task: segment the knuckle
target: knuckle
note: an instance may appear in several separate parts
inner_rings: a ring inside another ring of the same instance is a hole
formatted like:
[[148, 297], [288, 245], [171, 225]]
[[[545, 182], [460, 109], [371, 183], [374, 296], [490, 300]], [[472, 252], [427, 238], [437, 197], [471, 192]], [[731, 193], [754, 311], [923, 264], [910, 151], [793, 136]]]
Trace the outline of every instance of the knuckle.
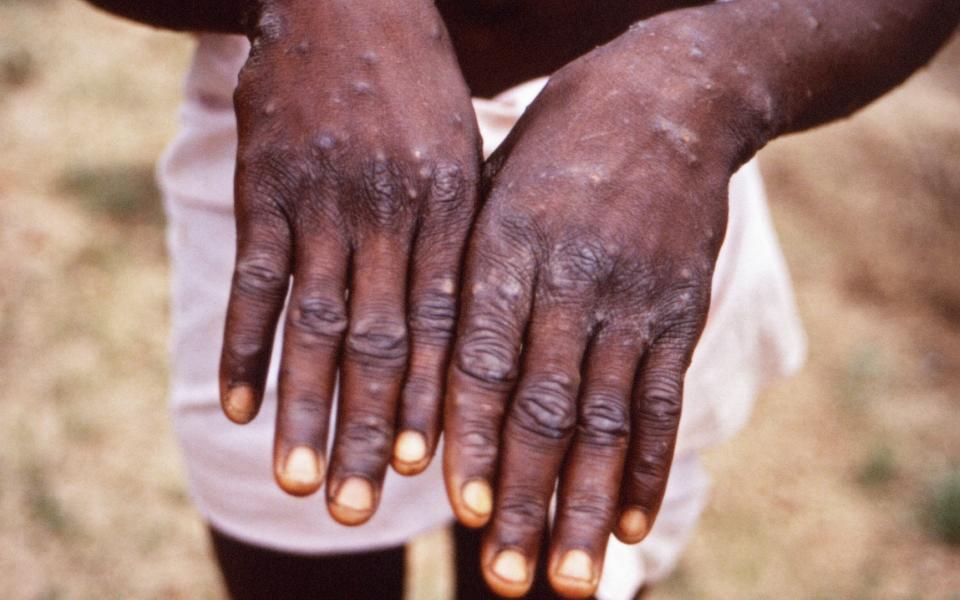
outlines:
[[587, 443], [606, 446], [623, 445], [629, 433], [629, 414], [622, 400], [614, 390], [600, 389], [595, 389], [588, 394], [583, 403], [578, 424], [578, 432], [581, 438]]
[[550, 372], [533, 376], [519, 389], [515, 403], [515, 407], [510, 416], [519, 427], [537, 436], [552, 439], [562, 439], [568, 437], [572, 432], [576, 422], [575, 398], [579, 379], [562, 372]]
[[610, 276], [615, 262], [611, 255], [601, 242], [573, 234], [570, 241], [555, 249], [544, 274], [544, 287], [553, 292], [578, 292], [598, 286]]
[[549, 496], [546, 498], [536, 490], [528, 487], [515, 485], [502, 490], [503, 497], [497, 508], [497, 520], [507, 526], [503, 530], [523, 531], [533, 527], [540, 527], [546, 517], [548, 509]]
[[278, 257], [275, 252], [258, 252], [239, 259], [236, 263], [233, 281], [234, 290], [239, 294], [252, 298], [274, 298], [285, 293], [289, 280], [289, 276], [283, 260]]
[[564, 509], [572, 515], [578, 530], [592, 530], [605, 531], [614, 516], [615, 504], [611, 499], [612, 494], [578, 492], [573, 498], [567, 501]]
[[347, 326], [347, 315], [342, 301], [338, 301], [327, 297], [315, 295], [306, 295], [297, 302], [291, 309], [289, 313], [289, 321], [292, 327], [312, 341], [330, 344], [338, 342]]
[[271, 347], [257, 332], [244, 329], [230, 331], [224, 346], [224, 357], [233, 368], [241, 371], [233, 374], [237, 377], [252, 376], [252, 372], [248, 374], [243, 366], [253, 361], [259, 362], [267, 357]]
[[[378, 458], [383, 456], [388, 452], [392, 438], [393, 424], [382, 415], [372, 412], [362, 412], [344, 420], [342, 427], [338, 433], [338, 441], [351, 451], [349, 459], [358, 458]], [[363, 453], [357, 453], [358, 449]]]
[[673, 374], [662, 371], [655, 371], [644, 375], [643, 386], [643, 414], [646, 420], [664, 423], [670, 423], [679, 419], [682, 405], [682, 379]]
[[680, 285], [667, 295], [667, 312], [676, 316], [678, 320], [695, 322], [699, 320], [700, 316], [706, 313], [710, 303], [710, 288], [709, 283], [687, 282]]
[[652, 505], [659, 496], [665, 485], [669, 472], [670, 460], [673, 448], [665, 444], [655, 444], [640, 454], [629, 466], [626, 474], [634, 496], [643, 504]]
[[467, 182], [463, 170], [458, 164], [451, 162], [439, 162], [435, 167], [434, 172], [431, 193], [433, 200], [438, 203], [447, 204], [455, 201], [460, 198], [465, 190]]
[[[289, 422], [294, 423], [308, 423], [325, 424], [329, 415], [329, 400], [314, 391], [303, 389], [295, 391], [285, 404], [283, 410]], [[286, 368], [282, 367], [282, 373], [286, 374]]]
[[362, 178], [362, 190], [367, 200], [366, 205], [370, 212], [378, 222], [385, 224], [397, 217], [407, 206], [401, 170], [396, 162], [385, 159], [377, 159], [363, 169]]
[[280, 151], [274, 144], [246, 143], [240, 148], [237, 164], [238, 191], [241, 198], [248, 198], [251, 194], [276, 201], [297, 197], [304, 177], [303, 161], [289, 152]]
[[464, 374], [481, 383], [498, 389], [512, 386], [518, 376], [514, 359], [516, 352], [515, 344], [501, 332], [505, 328], [501, 325], [490, 325], [485, 323], [464, 333], [464, 340], [457, 356], [457, 366]]
[[401, 319], [376, 315], [371, 315], [360, 318], [353, 323], [347, 336], [346, 345], [347, 350], [356, 361], [376, 366], [402, 368], [406, 361], [408, 353], [408, 346], [407, 327]]
[[457, 308], [456, 300], [453, 294], [437, 290], [433, 290], [412, 302], [409, 318], [411, 331], [419, 338], [426, 341], [447, 342], [451, 337], [455, 324]]

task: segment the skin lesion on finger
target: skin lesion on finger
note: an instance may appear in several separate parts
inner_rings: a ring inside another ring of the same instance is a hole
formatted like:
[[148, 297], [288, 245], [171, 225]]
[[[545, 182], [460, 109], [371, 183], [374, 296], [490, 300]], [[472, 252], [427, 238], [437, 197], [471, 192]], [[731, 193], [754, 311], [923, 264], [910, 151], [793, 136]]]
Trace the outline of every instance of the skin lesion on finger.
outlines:
[[346, 340], [346, 351], [351, 359], [362, 365], [400, 369], [405, 365], [408, 357], [408, 336], [406, 324], [401, 320], [387, 316], [371, 315], [360, 319], [352, 324]]

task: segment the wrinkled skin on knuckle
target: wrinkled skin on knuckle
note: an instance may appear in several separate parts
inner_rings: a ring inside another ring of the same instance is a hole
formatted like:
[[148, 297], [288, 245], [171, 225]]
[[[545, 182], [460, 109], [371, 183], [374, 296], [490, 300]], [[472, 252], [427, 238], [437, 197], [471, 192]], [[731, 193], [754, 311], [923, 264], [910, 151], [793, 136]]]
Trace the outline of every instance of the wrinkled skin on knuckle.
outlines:
[[539, 438], [558, 440], [566, 439], [572, 434], [576, 421], [576, 396], [579, 380], [563, 373], [556, 372], [532, 376], [517, 392], [510, 418], [521, 429]]
[[346, 349], [349, 357], [363, 366], [395, 370], [405, 366], [408, 354], [408, 338], [406, 324], [401, 320], [391, 316], [379, 315], [370, 315], [351, 322], [346, 341]]
[[560, 301], [567, 299], [582, 302], [584, 298], [592, 298], [610, 276], [615, 266], [615, 262], [605, 246], [591, 235], [578, 231], [572, 231], [555, 237], [562, 241], [553, 247], [545, 265], [541, 268], [538, 292], [548, 298]]
[[579, 536], [586, 541], [591, 534], [606, 533], [615, 516], [615, 503], [611, 501], [610, 493], [578, 491], [574, 496], [564, 499], [564, 511], [571, 516], [568, 527], [572, 527], [574, 536]]
[[357, 193], [364, 199], [356, 208], [374, 223], [382, 227], [388, 226], [404, 212], [408, 210], [411, 204], [410, 199], [407, 195], [404, 173], [399, 162], [392, 160], [378, 158], [362, 167]]
[[[260, 336], [260, 332], [240, 327], [236, 327], [230, 332], [230, 336], [224, 345], [223, 350], [228, 364], [232, 365], [233, 372], [229, 375], [235, 379], [244, 379], [248, 374], [243, 366], [254, 360], [264, 359], [271, 348]], [[248, 375], [253, 377], [253, 373]]]
[[611, 389], [594, 388], [583, 402], [580, 411], [577, 429], [578, 433], [578, 439], [587, 444], [602, 447], [620, 447], [626, 444], [630, 428], [630, 417], [627, 409], [617, 394], [617, 390]]
[[506, 546], [517, 545], [529, 538], [529, 534], [543, 526], [548, 511], [549, 501], [549, 494], [543, 495], [539, 490], [526, 486], [514, 485], [502, 487], [499, 493], [502, 499], [498, 502], [496, 514], [500, 543]]
[[466, 200], [475, 194], [477, 186], [476, 168], [467, 170], [457, 162], [450, 160], [442, 160], [437, 162], [432, 171], [432, 179], [430, 193], [431, 207], [441, 214], [461, 211]]
[[242, 226], [261, 227], [266, 219], [276, 217], [282, 218], [290, 227], [297, 221], [297, 208], [302, 197], [314, 194], [309, 183], [306, 161], [294, 152], [262, 142], [258, 143], [264, 146], [245, 150], [241, 147], [241, 153], [249, 155], [238, 157], [236, 181], [237, 218], [242, 230]]
[[656, 370], [648, 368], [643, 375], [643, 394], [641, 412], [639, 416], [641, 426], [646, 432], [659, 433], [668, 436], [674, 434], [682, 411], [682, 400], [683, 388], [682, 375], [678, 376], [673, 368]]
[[368, 463], [375, 467], [380, 464], [381, 458], [389, 453], [393, 437], [393, 426], [391, 422], [375, 412], [369, 411], [364, 411], [338, 424], [337, 442], [343, 445], [346, 451], [342, 457], [353, 465]]
[[[298, 425], [325, 423], [330, 413], [328, 399], [308, 389], [302, 389], [296, 391], [286, 402], [283, 410], [285, 419], [292, 425], [292, 429], [296, 430]], [[286, 372], [286, 368], [282, 367], [282, 372]]]
[[497, 389], [509, 388], [517, 378], [517, 369], [514, 363], [519, 337], [503, 319], [491, 314], [475, 316], [461, 336], [460, 345], [456, 355], [455, 364], [460, 371], [478, 383]]
[[[643, 460], [638, 460], [628, 467], [625, 477], [631, 488], [631, 503], [635, 502], [649, 509], [655, 509], [659, 507], [666, 481], [669, 474], [670, 457], [662, 457], [654, 453], [646, 456]], [[672, 447], [669, 452], [672, 454]]]
[[447, 343], [452, 337], [457, 314], [457, 304], [454, 294], [440, 289], [432, 289], [423, 297], [413, 300], [410, 308], [409, 315], [410, 330], [419, 341], [438, 346]]
[[286, 294], [289, 277], [286, 264], [280, 250], [265, 248], [250, 251], [236, 261], [233, 279], [233, 288], [235, 293], [253, 301], [271, 301]]
[[487, 193], [484, 205], [476, 224], [476, 235], [483, 240], [487, 259], [494, 260], [527, 253], [534, 249], [544, 248], [545, 237], [541, 228], [545, 224], [525, 207], [519, 197], [510, 190], [508, 185], [497, 185]]
[[290, 307], [288, 315], [290, 325], [301, 334], [300, 338], [305, 338], [312, 345], [330, 346], [339, 344], [339, 340], [346, 329], [348, 321], [345, 307], [342, 301], [324, 294], [315, 294], [305, 293]]

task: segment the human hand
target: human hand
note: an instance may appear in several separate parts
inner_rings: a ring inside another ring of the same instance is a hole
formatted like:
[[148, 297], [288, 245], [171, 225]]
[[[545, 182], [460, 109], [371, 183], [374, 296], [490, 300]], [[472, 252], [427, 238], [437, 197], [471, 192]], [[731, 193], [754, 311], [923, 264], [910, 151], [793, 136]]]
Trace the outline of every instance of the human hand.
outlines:
[[707, 316], [713, 269], [726, 229], [728, 179], [762, 139], [762, 111], [754, 110], [756, 93], [731, 67], [696, 50], [681, 22], [674, 17], [639, 27], [558, 71], [485, 167], [484, 177], [489, 193], [469, 241], [458, 334], [449, 373], [445, 413], [445, 476], [452, 507], [462, 523], [479, 528], [488, 522], [481, 562], [487, 583], [500, 595], [520, 596], [529, 589], [556, 479], [560, 479], [547, 573], [555, 590], [569, 597], [587, 597], [597, 589], [609, 533], [630, 544], [640, 541], [649, 531], [664, 494], [680, 418], [684, 376]]
[[456, 291], [464, 242], [476, 205], [481, 146], [471, 102], [443, 25], [432, 2], [311, 2], [304, 0], [262, 1], [251, 52], [235, 95], [239, 140], [236, 182], [237, 256], [227, 318], [220, 372], [221, 400], [226, 415], [238, 424], [253, 420], [261, 404], [277, 320], [289, 295], [281, 360], [274, 456], [275, 480], [289, 494], [309, 495], [324, 481], [326, 440], [336, 377], [340, 373], [339, 416], [327, 480], [327, 501], [332, 516], [344, 524], [361, 524], [374, 513], [393, 444], [399, 401], [399, 431], [394, 464], [401, 473], [417, 473], [428, 464], [439, 435], [440, 396], [456, 311]]

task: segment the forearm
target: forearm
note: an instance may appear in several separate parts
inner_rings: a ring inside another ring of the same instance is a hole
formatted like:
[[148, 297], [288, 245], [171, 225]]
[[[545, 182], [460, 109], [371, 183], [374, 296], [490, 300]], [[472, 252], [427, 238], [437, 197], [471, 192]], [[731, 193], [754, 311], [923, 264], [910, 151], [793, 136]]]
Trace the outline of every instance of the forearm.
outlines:
[[203, 31], [242, 34], [248, 31], [248, 25], [253, 19], [258, 1], [252, 0], [86, 0], [91, 4], [119, 16], [157, 27], [181, 31]]
[[834, 0], [735, 0], [665, 14], [630, 30], [624, 37], [658, 39], [657, 48], [669, 49], [669, 56], [680, 57], [673, 70], [709, 80], [701, 83], [703, 102], [725, 105], [721, 114], [735, 115], [730, 126], [739, 130], [743, 139], [742, 155], [746, 158], [778, 135], [803, 130], [852, 113], [906, 79], [911, 73], [928, 61], [960, 22], [960, 0], [845, 0], [841, 3]]
[[740, 46], [741, 53], [759, 55], [746, 58], [755, 64], [774, 104], [771, 133], [775, 135], [801, 130], [850, 114], [900, 83], [930, 59], [956, 27], [960, 18], [960, 0], [843, 0], [794, 0], [781, 2], [779, 11], [775, 2], [744, 0], [729, 8], [746, 34]]

